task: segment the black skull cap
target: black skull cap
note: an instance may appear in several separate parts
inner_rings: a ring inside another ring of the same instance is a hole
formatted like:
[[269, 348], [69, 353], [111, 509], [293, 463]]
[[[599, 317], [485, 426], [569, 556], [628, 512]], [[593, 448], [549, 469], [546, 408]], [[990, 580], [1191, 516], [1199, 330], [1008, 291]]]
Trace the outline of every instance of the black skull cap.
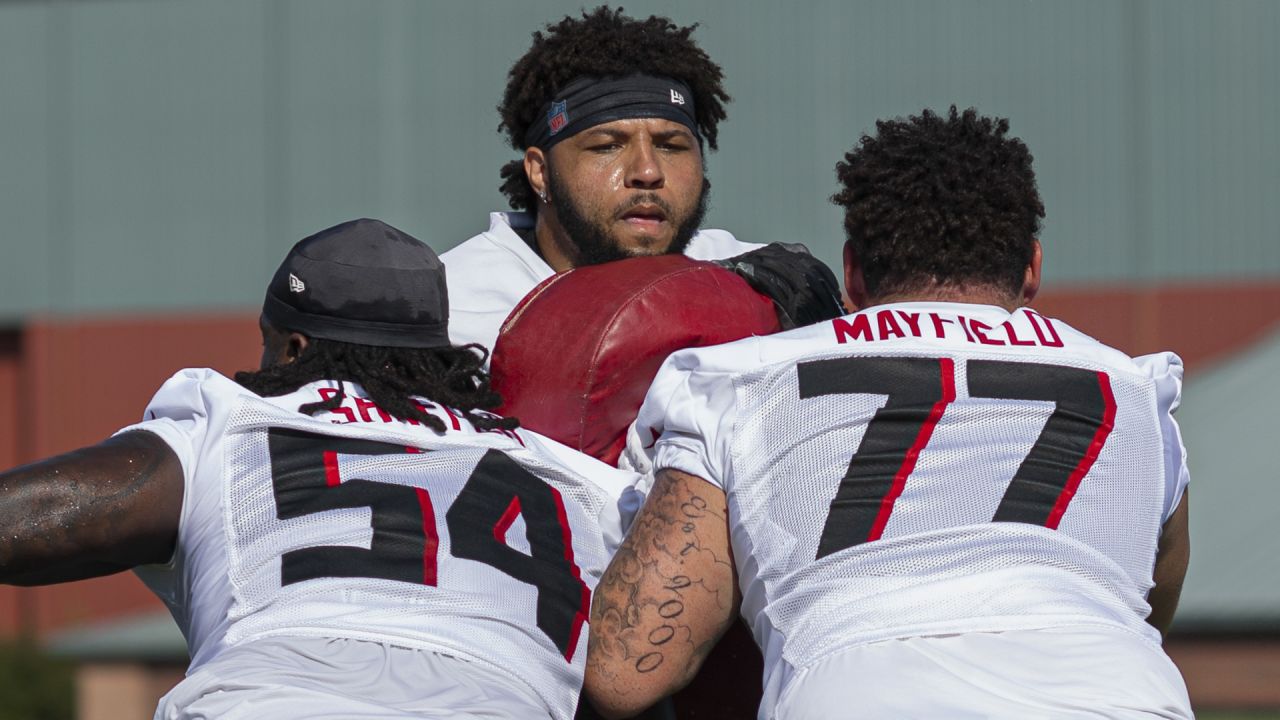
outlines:
[[449, 346], [447, 285], [444, 265], [430, 247], [412, 236], [376, 219], [357, 219], [323, 230], [296, 243], [269, 282], [262, 314], [277, 329], [298, 332], [312, 338], [321, 338], [363, 345], [423, 348]]

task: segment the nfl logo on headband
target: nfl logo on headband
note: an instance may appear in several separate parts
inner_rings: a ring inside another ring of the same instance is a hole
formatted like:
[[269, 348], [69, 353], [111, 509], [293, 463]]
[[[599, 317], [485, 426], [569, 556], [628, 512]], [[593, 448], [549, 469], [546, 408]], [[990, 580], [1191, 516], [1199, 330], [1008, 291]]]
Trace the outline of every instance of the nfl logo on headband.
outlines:
[[560, 101], [558, 102], [553, 102], [548, 112], [548, 123], [550, 134], [554, 136], [568, 124], [567, 105], [567, 101]]

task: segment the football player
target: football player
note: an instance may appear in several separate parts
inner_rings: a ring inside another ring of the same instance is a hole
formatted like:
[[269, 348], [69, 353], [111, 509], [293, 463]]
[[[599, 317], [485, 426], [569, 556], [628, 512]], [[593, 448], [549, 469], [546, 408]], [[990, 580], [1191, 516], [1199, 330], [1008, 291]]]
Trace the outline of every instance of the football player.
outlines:
[[227, 378], [209, 369], [184, 369], [163, 385], [146, 410], [145, 419], [100, 444], [0, 474], [0, 581], [41, 585], [132, 569], [168, 604], [188, 642], [192, 661], [187, 677], [162, 699], [156, 718], [571, 718], [582, 682], [590, 593], [621, 535], [617, 504], [635, 478], [520, 428], [511, 420], [485, 412], [500, 402], [483, 368], [484, 349], [450, 345], [444, 269], [430, 248], [384, 223], [362, 219], [330, 228], [295, 244], [267, 288], [261, 319], [264, 348], [261, 369]]
[[[531, 48], [513, 65], [500, 107], [501, 128], [520, 157], [501, 168], [502, 189], [514, 211], [491, 213], [489, 229], [441, 256], [449, 269], [450, 331], [456, 343], [476, 342], [492, 348], [502, 323], [520, 300], [540, 282], [561, 270], [639, 255], [682, 253], [697, 259], [723, 259], [741, 255], [762, 246], [740, 242], [724, 230], [700, 230], [710, 186], [705, 174], [704, 150], [717, 148], [719, 124], [726, 116], [721, 68], [690, 38], [696, 26], [680, 27], [665, 17], [633, 18], [603, 6], [535, 32]], [[806, 252], [782, 252], [776, 245], [770, 254], [738, 258], [731, 267], [777, 300], [791, 327], [842, 314], [834, 275]], [[786, 287], [804, 289], [803, 302], [788, 304], [794, 293], [777, 294], [776, 269], [800, 279]], [[760, 264], [772, 270], [752, 272]]]
[[675, 353], [662, 365], [636, 421], [658, 472], [654, 487], [598, 587], [593, 606], [585, 693], [608, 716], [624, 717], [687, 682], [724, 628], [740, 613], [751, 627], [766, 660], [760, 718], [1036, 717], [1191, 718], [1184, 680], [1160, 646], [1177, 601], [1188, 555], [1185, 453], [1172, 414], [1180, 402], [1182, 366], [1172, 352], [1132, 358], [1030, 308], [1040, 285], [1042, 253], [1037, 236], [1043, 211], [1026, 146], [1008, 134], [1008, 122], [954, 109], [883, 122], [836, 166], [842, 189], [832, 199], [845, 210], [845, 283], [858, 313], [788, 332]]

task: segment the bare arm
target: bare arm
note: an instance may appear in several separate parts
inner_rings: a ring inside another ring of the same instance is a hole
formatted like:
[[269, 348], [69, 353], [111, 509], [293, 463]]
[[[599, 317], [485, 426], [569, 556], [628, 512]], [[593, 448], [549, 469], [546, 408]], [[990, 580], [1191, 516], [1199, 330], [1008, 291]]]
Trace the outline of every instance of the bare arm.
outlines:
[[184, 478], [180, 460], [163, 440], [151, 433], [139, 431], [121, 434], [96, 445], [0, 473], [0, 582], [18, 585], [38, 585], [82, 579], [123, 571], [138, 565], [168, 561], [175, 548], [184, 489]]
[[736, 615], [740, 600], [729, 542], [725, 493], [699, 477], [668, 469], [659, 472], [653, 490], [596, 589], [590, 621], [590, 642], [583, 693], [606, 718], [619, 718], [632, 716], [687, 684]]
[[1154, 573], [1155, 585], [1147, 597], [1152, 610], [1147, 620], [1163, 634], [1167, 633], [1176, 610], [1189, 560], [1188, 496], [1185, 490], [1179, 505], [1164, 525], [1159, 542]]

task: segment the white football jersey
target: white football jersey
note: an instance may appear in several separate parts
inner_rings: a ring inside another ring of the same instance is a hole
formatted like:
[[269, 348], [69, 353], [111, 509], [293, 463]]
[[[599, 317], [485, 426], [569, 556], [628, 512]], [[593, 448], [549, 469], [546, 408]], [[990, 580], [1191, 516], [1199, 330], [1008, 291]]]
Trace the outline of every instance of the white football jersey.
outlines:
[[297, 412], [300, 405], [325, 400], [338, 392], [336, 382], [315, 382], [281, 397], [261, 398], [211, 370], [183, 370], [163, 385], [146, 410], [147, 421], [125, 429], [153, 431], [171, 446], [183, 464], [186, 485], [176, 555], [167, 566], [140, 568], [137, 574], [166, 601], [189, 642], [192, 673], [227, 649], [262, 638], [299, 636], [356, 639], [439, 652], [482, 665], [537, 693], [554, 718], [571, 718], [582, 682], [591, 593], [621, 535], [617, 506], [636, 478], [525, 430], [480, 432], [456, 411], [423, 400], [425, 410], [445, 421], [445, 433], [393, 418], [373, 404], [358, 386], [346, 383], [347, 398], [337, 410], [309, 416]]
[[674, 468], [703, 478], [725, 490], [745, 617], [766, 655], [764, 718], [791, 673], [844, 648], [888, 639], [957, 633], [1097, 625], [1140, 637], [1158, 649], [1159, 634], [1145, 622], [1160, 528], [1176, 506], [1188, 480], [1184, 452], [1172, 414], [1180, 399], [1181, 361], [1171, 352], [1134, 359], [1034, 310], [950, 303], [898, 303], [785, 333], [674, 353], [658, 373], [634, 427], [628, 448], [646, 445], [655, 468]]
[[[450, 307], [449, 334], [454, 345], [478, 343], [492, 351], [502, 324], [513, 309], [537, 285], [555, 272], [512, 228], [533, 229], [535, 216], [527, 213], [495, 212], [490, 214], [489, 230], [473, 237], [441, 255], [446, 268]], [[728, 231], [704, 228], [694, 235], [684, 254], [696, 260], [715, 260], [735, 256], [763, 246], [739, 241]]]

